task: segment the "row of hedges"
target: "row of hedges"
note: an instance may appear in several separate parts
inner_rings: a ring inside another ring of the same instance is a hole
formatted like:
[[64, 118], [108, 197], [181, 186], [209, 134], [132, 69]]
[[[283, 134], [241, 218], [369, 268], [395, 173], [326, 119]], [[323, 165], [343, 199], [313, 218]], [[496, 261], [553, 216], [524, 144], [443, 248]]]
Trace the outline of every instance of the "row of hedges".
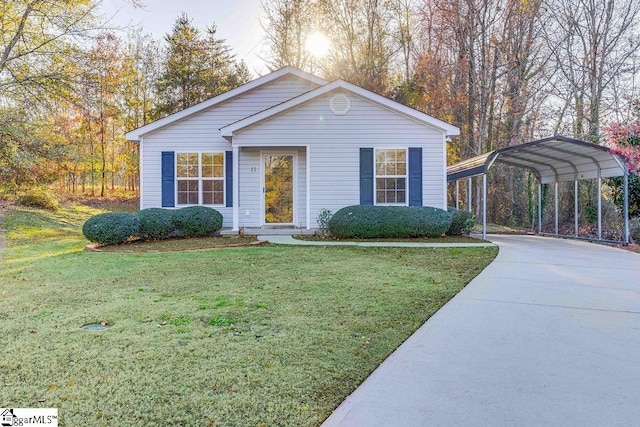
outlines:
[[453, 235], [469, 234], [474, 224], [473, 216], [467, 212], [451, 208], [448, 212], [438, 208], [417, 206], [365, 206], [355, 205], [340, 209], [332, 216], [328, 223], [329, 230], [332, 235], [339, 238], [404, 238], [427, 237], [438, 237], [444, 234]]
[[194, 206], [173, 210], [155, 208], [145, 209], [135, 213], [115, 212], [102, 213], [89, 218], [83, 226], [83, 234], [90, 241], [101, 244], [122, 244], [131, 238], [138, 238], [144, 240], [157, 240], [175, 237], [198, 237], [211, 236], [222, 228], [222, 216], [217, 210], [202, 206]]

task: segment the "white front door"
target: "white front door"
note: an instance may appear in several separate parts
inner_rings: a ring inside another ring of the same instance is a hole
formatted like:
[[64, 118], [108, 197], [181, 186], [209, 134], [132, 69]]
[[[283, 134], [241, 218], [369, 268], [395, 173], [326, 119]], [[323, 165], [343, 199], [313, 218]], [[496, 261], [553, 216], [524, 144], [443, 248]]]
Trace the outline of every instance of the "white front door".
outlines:
[[263, 225], [293, 225], [295, 221], [295, 188], [297, 153], [262, 153], [262, 162], [263, 204]]

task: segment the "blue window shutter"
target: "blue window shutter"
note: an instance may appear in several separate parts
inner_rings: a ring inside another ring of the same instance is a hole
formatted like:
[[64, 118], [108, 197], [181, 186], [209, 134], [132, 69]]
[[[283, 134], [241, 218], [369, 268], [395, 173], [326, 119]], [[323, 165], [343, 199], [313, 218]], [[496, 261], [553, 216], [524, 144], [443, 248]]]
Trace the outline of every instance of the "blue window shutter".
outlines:
[[409, 148], [408, 153], [409, 191], [409, 206], [422, 206], [423, 202], [422, 195], [422, 148], [418, 147], [419, 148]]
[[373, 148], [360, 148], [360, 205], [374, 205], [374, 152]]
[[225, 151], [225, 180], [226, 184], [225, 193], [226, 203], [226, 207], [233, 207], [233, 151]]
[[161, 190], [162, 194], [161, 199], [162, 203], [162, 207], [175, 207], [175, 152], [162, 152], [161, 177]]

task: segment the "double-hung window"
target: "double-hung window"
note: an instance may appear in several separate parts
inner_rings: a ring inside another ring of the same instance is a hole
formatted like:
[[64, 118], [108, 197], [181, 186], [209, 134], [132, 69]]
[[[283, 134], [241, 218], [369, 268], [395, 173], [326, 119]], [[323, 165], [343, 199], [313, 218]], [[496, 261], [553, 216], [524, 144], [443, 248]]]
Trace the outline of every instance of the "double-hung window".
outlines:
[[380, 205], [407, 205], [407, 149], [375, 149], [375, 204]]
[[178, 205], [224, 205], [224, 153], [177, 153], [176, 158], [176, 171], [177, 197]]

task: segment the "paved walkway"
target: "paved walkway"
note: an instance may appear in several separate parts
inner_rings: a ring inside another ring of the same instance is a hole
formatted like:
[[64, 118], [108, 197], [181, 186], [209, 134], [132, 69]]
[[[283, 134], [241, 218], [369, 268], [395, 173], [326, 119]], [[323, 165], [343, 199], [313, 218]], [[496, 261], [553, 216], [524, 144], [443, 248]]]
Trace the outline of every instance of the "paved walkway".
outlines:
[[579, 241], [527, 236], [489, 236], [501, 248], [497, 259], [393, 353], [325, 422], [324, 427], [345, 426], [619, 426], [637, 425], [640, 419], [640, 255], [619, 249]]
[[257, 240], [267, 241], [270, 243], [287, 245], [310, 246], [350, 246], [373, 247], [419, 247], [423, 248], [440, 247], [479, 247], [494, 246], [494, 243], [447, 243], [405, 242], [363, 242], [341, 241], [320, 241], [296, 239], [289, 235], [260, 235]]

